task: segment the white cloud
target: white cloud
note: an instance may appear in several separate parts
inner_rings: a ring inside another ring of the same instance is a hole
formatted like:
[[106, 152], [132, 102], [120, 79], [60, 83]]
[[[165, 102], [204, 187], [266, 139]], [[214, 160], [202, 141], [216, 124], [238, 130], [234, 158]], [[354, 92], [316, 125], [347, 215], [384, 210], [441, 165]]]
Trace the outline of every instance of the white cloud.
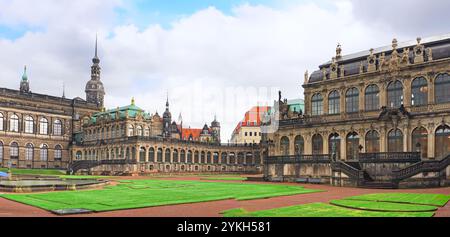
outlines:
[[0, 13], [0, 24], [22, 24], [44, 26], [45, 30], [27, 34], [15, 41], [0, 39], [0, 83], [1, 87], [18, 88], [22, 64], [28, 64], [32, 91], [60, 95], [62, 81], [66, 82], [67, 95], [84, 97], [84, 86], [89, 77], [95, 32], [99, 31], [99, 42], [103, 81], [107, 90], [106, 105], [111, 108], [129, 103], [132, 96], [136, 97], [137, 104], [151, 112], [163, 113], [166, 91], [169, 91], [173, 120], [182, 112], [186, 124], [199, 128], [206, 122], [210, 123], [216, 113], [222, 124], [222, 140], [228, 140], [232, 131], [247, 109], [258, 103], [271, 105], [277, 97], [277, 87], [283, 91], [283, 95], [289, 98], [303, 97], [302, 83], [304, 70], [315, 71], [318, 65], [332, 58], [337, 42], [343, 43], [344, 54], [389, 44], [393, 36], [407, 40], [416, 36], [394, 33], [383, 25], [367, 27], [367, 24], [355, 17], [352, 1], [331, 2], [332, 7], [328, 8], [311, 3], [295, 4], [278, 9], [261, 6], [242, 5], [235, 8], [232, 15], [227, 15], [212, 7], [202, 10], [173, 22], [171, 29], [164, 29], [158, 25], [151, 25], [144, 29], [139, 29], [134, 25], [112, 25], [116, 21], [114, 9], [122, 5], [121, 1], [79, 1], [54, 1], [46, 0], [27, 7], [28, 1], [0, 1], [0, 9], [9, 9]]

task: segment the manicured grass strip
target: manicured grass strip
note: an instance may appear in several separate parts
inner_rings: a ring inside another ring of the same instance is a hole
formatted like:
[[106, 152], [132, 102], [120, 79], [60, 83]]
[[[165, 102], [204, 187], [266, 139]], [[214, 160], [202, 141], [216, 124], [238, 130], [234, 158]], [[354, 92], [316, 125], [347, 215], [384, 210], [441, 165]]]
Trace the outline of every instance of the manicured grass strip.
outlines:
[[97, 176], [81, 175], [59, 175], [60, 178], [65, 179], [103, 179], [112, 178], [114, 177], [108, 176]]
[[432, 212], [385, 212], [369, 211], [350, 209], [331, 205], [322, 203], [313, 203], [311, 204], [299, 205], [267, 210], [258, 211], [252, 212], [248, 212], [242, 209], [234, 209], [225, 211], [222, 213], [224, 217], [431, 217], [435, 214]]
[[229, 183], [189, 181], [155, 180], [128, 180], [116, 186], [110, 186], [100, 190], [71, 191], [61, 192], [55, 192], [36, 194], [10, 194], [0, 195], [2, 197], [15, 201], [49, 210], [71, 209], [73, 208], [86, 209], [96, 211], [106, 211], [168, 205], [202, 202], [230, 199], [244, 200], [265, 198], [316, 192], [320, 190], [312, 190], [297, 186], [263, 184]]
[[370, 194], [346, 198], [346, 199], [353, 200], [377, 201], [387, 202], [402, 203], [416, 204], [427, 205], [431, 205], [440, 207], [444, 206], [450, 200], [450, 196], [441, 194], [428, 194], [406, 193], [382, 193], [378, 194]]
[[203, 180], [214, 180], [231, 181], [244, 181], [248, 179], [245, 177], [209, 177], [207, 178], [200, 178]]
[[[11, 169], [13, 175], [64, 175], [65, 173], [66, 172], [61, 170], [45, 169], [18, 169], [12, 168], [14, 169]], [[9, 170], [6, 168], [0, 168], [0, 171], [2, 172], [6, 172]]]
[[337, 206], [356, 209], [374, 211], [397, 212], [428, 212], [437, 210], [436, 206], [421, 205], [409, 204], [395, 203], [387, 202], [369, 201], [357, 200], [334, 200], [329, 203]]

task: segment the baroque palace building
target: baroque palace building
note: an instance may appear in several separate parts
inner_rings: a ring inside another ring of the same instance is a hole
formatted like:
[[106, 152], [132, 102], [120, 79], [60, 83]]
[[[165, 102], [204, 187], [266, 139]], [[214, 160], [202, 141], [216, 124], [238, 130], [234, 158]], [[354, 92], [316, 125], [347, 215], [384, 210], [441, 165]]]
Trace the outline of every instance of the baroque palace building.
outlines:
[[[319, 66], [319, 70], [310, 75], [306, 71], [304, 85], [305, 113], [289, 114], [289, 106], [280, 98], [275, 104], [279, 112], [278, 131], [267, 134], [265, 140], [268, 156], [265, 174], [268, 179], [291, 178], [316, 178], [316, 182], [330, 182], [337, 185], [395, 181], [396, 185], [402, 186], [402, 180], [408, 180], [406, 186], [425, 182], [425, 177], [441, 186], [450, 172], [447, 166], [450, 149], [450, 34], [402, 43], [393, 40], [392, 45], [349, 55], [342, 55], [342, 49], [339, 44], [331, 61]], [[423, 173], [425, 161], [435, 162], [434, 173]], [[399, 171], [410, 172], [411, 177], [401, 176]], [[413, 172], [403, 170], [415, 165], [418, 168]]]
[[70, 99], [31, 92], [30, 82], [25, 69], [20, 84], [19, 91], [0, 87], [0, 167], [31, 168], [46, 168], [67, 169], [73, 172], [84, 169], [99, 173], [117, 174], [147, 172], [200, 172], [204, 171], [217, 172], [255, 172], [261, 169], [262, 160], [257, 146], [251, 146], [220, 144], [220, 124], [215, 118], [210, 127], [206, 124], [202, 129], [184, 129], [182, 121], [178, 123], [173, 122], [168, 100], [166, 104], [166, 110], [161, 117], [158, 113], [151, 115], [135, 105], [134, 98], [131, 105], [109, 110], [104, 109], [105, 89], [100, 77], [101, 75], [100, 60], [97, 53], [97, 41], [96, 41], [94, 58], [92, 59], [91, 76], [85, 87], [86, 99], [78, 98]]

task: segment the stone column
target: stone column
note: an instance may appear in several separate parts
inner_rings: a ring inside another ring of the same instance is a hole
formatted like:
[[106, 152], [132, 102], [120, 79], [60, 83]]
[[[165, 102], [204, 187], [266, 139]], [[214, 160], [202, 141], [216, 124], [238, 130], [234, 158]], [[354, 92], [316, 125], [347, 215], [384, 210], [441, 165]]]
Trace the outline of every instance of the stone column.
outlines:
[[341, 88], [340, 93], [340, 111], [341, 115], [345, 114], [346, 112], [345, 99], [345, 95], [346, 93], [345, 88]]
[[382, 84], [378, 84], [378, 85], [380, 92], [380, 107], [387, 106], [387, 85], [384, 83], [380, 83]]
[[365, 111], [365, 86], [363, 85], [361, 85], [359, 89], [359, 110], [360, 112]]
[[388, 151], [387, 142], [387, 136], [386, 127], [384, 126], [383, 125], [380, 129], [380, 152], [386, 152]]
[[323, 113], [324, 115], [328, 115], [329, 113], [329, 109], [328, 92], [325, 92], [325, 91], [321, 93], [323, 96]]
[[289, 138], [290, 139], [289, 146], [289, 155], [291, 155], [291, 156], [296, 154], [295, 151], [295, 139], [294, 135], [290, 135]]
[[405, 80], [404, 81], [404, 87], [403, 91], [404, 101], [404, 105], [406, 108], [410, 108], [412, 105], [412, 99], [411, 84], [411, 80], [409, 79]]
[[428, 131], [429, 129], [428, 136], [428, 157], [431, 158], [435, 159], [435, 148], [436, 150], [435, 143], [435, 134], [433, 128], [429, 126]]
[[304, 147], [305, 151], [304, 154], [307, 155], [313, 154], [312, 153], [312, 135], [308, 134], [306, 135], [305, 133], [304, 139], [305, 145], [304, 143], [305, 147], [305, 149]]
[[340, 151], [340, 159], [345, 160], [347, 160], [347, 156], [346, 143], [346, 134], [341, 134]]

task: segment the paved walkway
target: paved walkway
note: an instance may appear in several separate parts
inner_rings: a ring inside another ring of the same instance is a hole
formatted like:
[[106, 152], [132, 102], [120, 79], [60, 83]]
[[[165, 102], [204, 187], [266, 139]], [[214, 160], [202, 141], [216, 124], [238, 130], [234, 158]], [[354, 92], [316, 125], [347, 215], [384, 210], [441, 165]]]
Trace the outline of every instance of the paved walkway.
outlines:
[[[243, 208], [249, 211], [253, 211], [276, 208], [287, 206], [319, 202], [328, 202], [335, 199], [339, 199], [352, 196], [373, 193], [390, 193], [394, 192], [417, 193], [436, 193], [450, 195], [450, 187], [445, 188], [429, 189], [390, 190], [381, 190], [337, 187], [318, 185], [301, 184], [307, 188], [325, 190], [325, 192], [278, 197], [265, 199], [244, 201], [228, 200], [198, 203], [146, 208], [127, 210], [106, 212], [80, 215], [74, 215], [74, 217], [78, 216], [85, 217], [220, 217], [222, 211], [237, 208]], [[37, 208], [0, 198], [0, 216], [41, 217], [56, 216], [48, 212]], [[450, 203], [436, 212], [436, 216], [441, 217], [450, 217]], [[198, 180], [201, 178], [195, 177], [185, 177], [181, 178], [165, 178], [171, 180]], [[298, 184], [281, 184], [284, 185], [300, 185]], [[213, 183], [219, 181], [209, 181]]]

